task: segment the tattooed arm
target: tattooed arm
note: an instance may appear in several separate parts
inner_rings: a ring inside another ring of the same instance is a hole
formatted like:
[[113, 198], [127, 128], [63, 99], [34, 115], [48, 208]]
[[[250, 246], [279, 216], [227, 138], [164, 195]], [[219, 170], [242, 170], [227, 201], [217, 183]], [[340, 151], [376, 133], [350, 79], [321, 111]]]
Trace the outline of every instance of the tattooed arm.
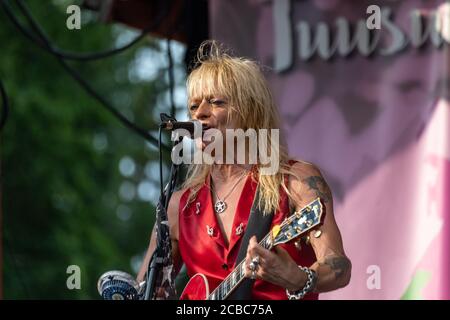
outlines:
[[[309, 233], [310, 241], [316, 256], [317, 260], [310, 268], [316, 271], [318, 275], [318, 280], [315, 288], [315, 292], [324, 292], [333, 290], [344, 287], [349, 283], [351, 275], [351, 262], [346, 256], [343, 247], [342, 238], [334, 217], [332, 194], [326, 182], [317, 168], [310, 164], [299, 162], [293, 166], [294, 171], [297, 175], [297, 178], [291, 178], [289, 184], [289, 189], [293, 197], [294, 206], [299, 210], [314, 199], [320, 197], [324, 206], [325, 219], [323, 225]], [[321, 231], [320, 237], [315, 237], [317, 229]], [[302, 287], [303, 283], [300, 284], [298, 288]]]
[[[296, 177], [290, 177], [288, 188], [292, 196], [291, 204], [298, 211], [319, 196], [322, 200], [325, 212], [325, 217], [322, 225], [309, 232], [310, 242], [318, 260], [310, 268], [316, 271], [318, 275], [315, 292], [324, 292], [334, 290], [345, 286], [350, 282], [351, 264], [344, 252], [341, 236], [333, 214], [332, 195], [319, 170], [310, 164], [299, 162], [292, 167]], [[253, 258], [259, 257], [258, 267], [253, 274], [248, 267], [246, 269], [246, 276], [264, 280], [292, 291], [297, 291], [305, 286], [307, 279], [306, 273], [301, 270], [286, 250], [279, 246], [275, 246], [273, 251], [269, 251], [258, 244], [256, 237], [252, 237], [249, 242], [245, 263], [249, 266]], [[320, 236], [315, 237], [317, 230], [321, 232]]]

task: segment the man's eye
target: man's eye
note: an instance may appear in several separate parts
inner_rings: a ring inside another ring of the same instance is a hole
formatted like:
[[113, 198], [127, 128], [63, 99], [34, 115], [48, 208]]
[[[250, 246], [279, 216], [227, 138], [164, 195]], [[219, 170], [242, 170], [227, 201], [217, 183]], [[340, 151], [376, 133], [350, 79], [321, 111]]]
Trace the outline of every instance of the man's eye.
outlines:
[[196, 105], [192, 105], [188, 108], [192, 111], [194, 111], [199, 107]]
[[225, 104], [225, 101], [221, 100], [211, 100], [211, 102], [209, 103], [216, 105], [221, 105]]

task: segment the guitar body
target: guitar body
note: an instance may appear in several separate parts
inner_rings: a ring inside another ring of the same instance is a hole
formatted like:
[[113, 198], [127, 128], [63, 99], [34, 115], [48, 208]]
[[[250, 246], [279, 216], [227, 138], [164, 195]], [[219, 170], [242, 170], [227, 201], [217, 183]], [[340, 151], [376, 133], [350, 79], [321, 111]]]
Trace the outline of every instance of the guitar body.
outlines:
[[202, 273], [197, 273], [190, 279], [180, 296], [180, 300], [206, 300], [209, 295], [209, 285], [206, 277]]

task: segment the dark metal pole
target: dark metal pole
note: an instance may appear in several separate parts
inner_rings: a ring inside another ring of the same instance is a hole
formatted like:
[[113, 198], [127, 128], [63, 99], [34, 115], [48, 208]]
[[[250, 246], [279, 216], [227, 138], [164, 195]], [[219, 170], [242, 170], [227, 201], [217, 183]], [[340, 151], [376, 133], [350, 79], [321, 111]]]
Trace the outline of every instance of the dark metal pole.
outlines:
[[[164, 239], [163, 236], [168, 233], [165, 232], [165, 228], [169, 228], [169, 226], [161, 223], [163, 221], [167, 221], [167, 211], [169, 202], [176, 185], [180, 165], [176, 165], [172, 161], [169, 180], [160, 197], [158, 205], [163, 205], [163, 210], [157, 210], [157, 215], [155, 223], [157, 223], [157, 243], [156, 248], [149, 262], [147, 271], [146, 286], [144, 300], [149, 300], [154, 298], [155, 294], [154, 292], [156, 279], [162, 268], [166, 252], [164, 252], [164, 241], [170, 241], [170, 239]], [[183, 137], [179, 137], [177, 141], [174, 143], [173, 147], [182, 142]], [[161, 167], [162, 163], [160, 163]]]

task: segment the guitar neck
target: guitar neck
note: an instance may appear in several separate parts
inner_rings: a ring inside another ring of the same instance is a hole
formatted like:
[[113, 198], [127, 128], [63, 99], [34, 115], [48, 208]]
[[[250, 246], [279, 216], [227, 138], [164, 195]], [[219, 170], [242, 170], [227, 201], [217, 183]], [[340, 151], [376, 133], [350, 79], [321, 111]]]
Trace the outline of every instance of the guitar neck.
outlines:
[[[239, 285], [245, 278], [245, 270], [246, 266], [245, 263], [245, 259], [240, 262], [232, 272], [222, 281], [220, 285], [216, 287], [214, 291], [208, 296], [207, 300], [223, 300], [227, 298]], [[263, 247], [268, 250], [272, 249], [271, 233], [269, 232], [261, 241], [259, 244]]]

